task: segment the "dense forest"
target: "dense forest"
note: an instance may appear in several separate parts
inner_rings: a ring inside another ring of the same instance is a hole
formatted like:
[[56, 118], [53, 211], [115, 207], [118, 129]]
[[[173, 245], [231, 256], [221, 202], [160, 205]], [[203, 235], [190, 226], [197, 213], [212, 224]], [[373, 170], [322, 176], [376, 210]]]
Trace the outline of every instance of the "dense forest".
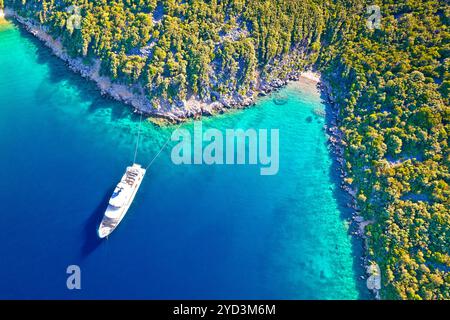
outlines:
[[380, 3], [382, 17], [380, 29], [369, 29], [366, 25], [365, 6], [348, 3], [348, 10], [340, 2], [330, 11], [323, 37], [324, 41], [318, 64], [332, 85], [340, 110], [339, 123], [345, 145], [345, 166], [348, 173], [346, 181], [355, 190], [358, 206], [365, 218], [375, 222], [367, 227], [369, 256], [381, 265], [383, 285], [382, 295], [386, 298], [417, 299], [450, 299], [450, 150], [449, 146], [450, 120], [449, 94], [450, 36], [448, 27], [450, 16], [450, 6], [444, 1], [390, 1]]
[[[101, 72], [118, 82], [141, 86], [150, 100], [163, 98], [175, 105], [192, 95], [204, 100], [213, 101], [224, 95], [254, 96], [260, 82], [285, 78], [289, 72], [311, 66], [319, 70], [331, 86], [339, 111], [337, 124], [342, 134], [346, 175], [345, 182], [354, 190], [358, 207], [364, 218], [374, 222], [366, 228], [369, 259], [378, 263], [382, 272], [382, 297], [398, 299], [450, 299], [450, 150], [449, 145], [450, 119], [450, 35], [449, 31], [450, 7], [446, 1], [430, 0], [371, 1], [355, 0], [118, 0], [4, 0], [6, 6], [43, 25], [54, 38], [59, 38], [71, 56], [83, 58], [87, 65], [101, 58]], [[366, 8], [374, 4], [380, 6], [381, 24], [374, 29], [367, 26], [370, 14]], [[68, 22], [75, 11], [82, 17], [80, 27]]]

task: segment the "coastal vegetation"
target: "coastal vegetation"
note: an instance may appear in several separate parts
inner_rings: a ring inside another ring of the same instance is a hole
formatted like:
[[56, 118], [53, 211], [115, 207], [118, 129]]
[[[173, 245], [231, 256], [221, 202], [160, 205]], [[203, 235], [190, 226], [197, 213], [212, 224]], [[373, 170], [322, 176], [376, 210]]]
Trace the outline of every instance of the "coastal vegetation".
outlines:
[[[450, 8], [446, 1], [430, 0], [415, 1], [405, 0], [366, 1], [348, 0], [333, 1], [317, 0], [298, 1], [292, 0], [188, 0], [101, 0], [5, 0], [5, 4], [22, 16], [36, 21], [61, 43], [72, 57], [82, 57], [87, 66], [101, 60], [101, 73], [120, 83], [142, 90], [156, 109], [163, 100], [176, 107], [182, 107], [182, 101], [192, 96], [199, 100], [209, 102], [230, 97], [253, 97], [264, 83], [287, 79], [291, 73], [309, 67], [317, 68], [330, 86], [334, 102], [338, 110], [336, 123], [343, 151], [344, 182], [355, 197], [355, 208], [370, 224], [365, 228], [368, 260], [378, 263], [381, 271], [381, 298], [402, 299], [450, 299], [450, 150], [449, 145], [450, 119], [450, 34], [449, 30]], [[366, 7], [374, 4], [379, 5], [381, 17], [380, 28], [369, 28]], [[75, 14], [82, 17], [80, 27], [76, 23]]]
[[[280, 58], [294, 51], [302, 55], [304, 50], [317, 51], [323, 26], [321, 11], [311, 0], [299, 2], [286, 0], [282, 1], [204, 1], [200, 0], [186, 1], [127, 0], [99, 1], [52, 1], [13, 0], [6, 3], [24, 17], [31, 18], [47, 28], [50, 34], [60, 40], [70, 55], [84, 57], [87, 64], [100, 57], [102, 63], [101, 73], [121, 83], [140, 85], [149, 99], [156, 103], [161, 98], [176, 105], [189, 96], [194, 95], [203, 100], [214, 100], [222, 96], [253, 96], [257, 85], [255, 80], [257, 72], [265, 81], [277, 78], [293, 68], [299, 68], [305, 63], [304, 59], [293, 59], [290, 66], [272, 68], [281, 62]], [[76, 29], [74, 15], [83, 16], [81, 28]]]
[[369, 29], [366, 25], [366, 16], [357, 13], [365, 11], [365, 6], [353, 4], [344, 9], [339, 2], [333, 10], [323, 37], [324, 41], [318, 65], [331, 84], [339, 110], [338, 123], [344, 145], [344, 167], [347, 173], [346, 181], [355, 195], [357, 207], [366, 219], [375, 223], [366, 226], [369, 258], [381, 266], [383, 287], [382, 296], [386, 298], [417, 299], [450, 299], [450, 293], [450, 150], [449, 146], [450, 118], [449, 96], [450, 36], [448, 26], [450, 15], [450, 8], [446, 1], [386, 1], [380, 5], [382, 16], [380, 29]]

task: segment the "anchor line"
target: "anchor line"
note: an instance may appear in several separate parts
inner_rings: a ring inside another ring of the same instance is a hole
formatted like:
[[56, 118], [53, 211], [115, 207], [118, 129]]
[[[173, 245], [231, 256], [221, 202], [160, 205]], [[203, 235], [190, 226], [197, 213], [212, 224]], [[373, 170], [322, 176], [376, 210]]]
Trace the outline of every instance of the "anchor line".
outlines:
[[[146, 169], [147, 171], [150, 167], [159, 156], [162, 152], [167, 146], [169, 143], [171, 139], [171, 136], [169, 136], [165, 143], [159, 151], [155, 156], [150, 162], [148, 166], [147, 165]], [[180, 122], [173, 132], [179, 129], [183, 124], [183, 122]], [[200, 115], [200, 121], [202, 121], [203, 116], [203, 112], [201, 112]]]
[[[171, 139], [171, 135], [170, 135], [158, 152], [151, 160], [146, 168], [147, 171], [155, 161], [167, 146], [169, 143]], [[134, 158], [134, 162], [135, 164], [136, 160], [139, 144], [141, 130], [142, 120], [142, 114], [141, 112], [140, 119], [140, 123], [139, 125], [138, 136], [135, 151]], [[176, 127], [174, 131], [178, 130], [181, 126], [183, 123], [184, 122], [180, 122], [178, 126]], [[202, 119], [202, 112], [200, 116], [200, 122]]]
[[[148, 170], [154, 162], [159, 156], [162, 152], [167, 146], [169, 143], [171, 139], [171, 135], [170, 135], [162, 147], [150, 162], [146, 168], [146, 170]], [[174, 131], [175, 131], [179, 129], [183, 123], [181, 121], [180, 124], [176, 127]]]
[[140, 119], [138, 133], [136, 145], [134, 155], [134, 159], [133, 163], [136, 163], [137, 154], [138, 150], [140, 137], [142, 121], [142, 111], [140, 114]]

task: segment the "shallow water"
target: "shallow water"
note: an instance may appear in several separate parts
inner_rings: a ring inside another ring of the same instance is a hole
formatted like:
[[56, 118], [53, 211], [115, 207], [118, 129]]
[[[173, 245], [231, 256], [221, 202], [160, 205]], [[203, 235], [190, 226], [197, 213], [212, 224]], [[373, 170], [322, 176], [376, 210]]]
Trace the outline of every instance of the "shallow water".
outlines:
[[[359, 259], [347, 230], [343, 199], [332, 177], [332, 162], [326, 143], [323, 118], [313, 111], [324, 107], [313, 84], [291, 85], [282, 92], [288, 99], [285, 105], [276, 105], [269, 96], [264, 98], [253, 108], [203, 120], [203, 127], [224, 130], [231, 128], [280, 129], [280, 170], [276, 176], [260, 176], [258, 166], [242, 165], [208, 166], [204, 165], [176, 166], [170, 160], [171, 144], [152, 165], [126, 218], [107, 241], [98, 241], [96, 230], [114, 186], [132, 160], [139, 119], [122, 105], [101, 97], [93, 85], [73, 74], [34, 39], [15, 27], [0, 27], [0, 169], [0, 201], [4, 209], [0, 215], [0, 298], [170, 298], [193, 299], [203, 298], [266, 299], [361, 299], [355, 261]], [[158, 128], [147, 122], [143, 125], [141, 146], [137, 161], [147, 163], [169, 137], [173, 128]], [[71, 291], [66, 288], [66, 267], [73, 264], [80, 265], [82, 289]], [[182, 126], [192, 131], [192, 122]]]

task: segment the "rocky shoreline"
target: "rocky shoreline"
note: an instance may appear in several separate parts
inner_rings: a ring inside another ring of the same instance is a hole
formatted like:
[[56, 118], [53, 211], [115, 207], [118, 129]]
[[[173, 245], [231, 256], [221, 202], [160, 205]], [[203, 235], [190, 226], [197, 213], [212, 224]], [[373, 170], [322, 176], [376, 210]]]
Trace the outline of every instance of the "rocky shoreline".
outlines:
[[[71, 58], [65, 51], [61, 43], [50, 36], [45, 28], [31, 20], [21, 17], [12, 10], [4, 9], [4, 16], [13, 18], [22, 25], [30, 33], [40, 40], [51, 49], [54, 55], [66, 62], [70, 69], [85, 78], [95, 82], [102, 94], [113, 99], [131, 106], [135, 112], [144, 114], [153, 118], [153, 121], [159, 124], [164, 123], [177, 123], [204, 115], [208, 116], [225, 113], [230, 110], [241, 109], [254, 105], [258, 96], [265, 96], [287, 85], [289, 81], [297, 81], [302, 77], [316, 82], [330, 111], [328, 124], [325, 128], [328, 136], [328, 140], [335, 160], [337, 164], [341, 183], [340, 187], [350, 195], [351, 199], [348, 205], [352, 210], [352, 220], [357, 226], [351, 235], [359, 237], [364, 241], [365, 252], [368, 252], [364, 228], [373, 221], [366, 221], [360, 214], [356, 199], [357, 190], [353, 189], [351, 185], [346, 182], [347, 174], [345, 168], [346, 161], [344, 157], [345, 143], [342, 133], [339, 128], [339, 107], [334, 96], [330, 85], [317, 73], [310, 71], [295, 71], [288, 73], [286, 79], [275, 79], [269, 82], [258, 81], [258, 88], [251, 97], [243, 97], [221, 98], [217, 101], [202, 101], [195, 97], [191, 97], [180, 106], [175, 106], [167, 104], [160, 104], [156, 109], [145, 96], [141, 87], [136, 85], [131, 86], [112, 82], [109, 78], [100, 75], [100, 61], [98, 60], [92, 65], [86, 65], [81, 58]], [[368, 260], [368, 256], [361, 256], [362, 265], [367, 271], [367, 286], [374, 294], [379, 299], [379, 286], [373, 286], [373, 275], [371, 270], [380, 270], [374, 266], [374, 262]], [[372, 284], [368, 285], [370, 278]]]
[[30, 19], [21, 16], [11, 9], [5, 8], [4, 12], [6, 17], [12, 18], [24, 27], [24, 29], [43, 42], [44, 45], [51, 49], [53, 54], [65, 62], [71, 70], [85, 78], [96, 83], [102, 95], [109, 97], [132, 107], [135, 113], [141, 113], [150, 117], [156, 124], [171, 123], [177, 123], [201, 116], [208, 116], [225, 113], [230, 110], [240, 109], [244, 109], [255, 104], [258, 97], [264, 96], [285, 86], [290, 81], [296, 81], [302, 76], [302, 72], [296, 71], [288, 73], [285, 79], [275, 79], [268, 82], [258, 79], [257, 90], [254, 90], [253, 95], [244, 97], [238, 95], [225, 97], [221, 97], [216, 101], [210, 101], [200, 100], [197, 96], [192, 96], [176, 105], [167, 103], [162, 101], [155, 107], [144, 94], [144, 89], [138, 85], [127, 85], [113, 82], [107, 77], [100, 75], [100, 69], [101, 61], [97, 60], [91, 65], [85, 64], [82, 58], [73, 58], [68, 55], [59, 40], [50, 36], [46, 27], [42, 26]]
[[353, 188], [346, 180], [348, 175], [345, 169], [346, 160], [344, 154], [346, 145], [343, 133], [339, 128], [340, 123], [339, 118], [339, 106], [333, 94], [331, 86], [326, 80], [320, 79], [318, 86], [329, 110], [328, 119], [327, 124], [325, 128], [328, 136], [328, 142], [334, 158], [336, 162], [336, 169], [339, 175], [341, 185], [340, 186], [350, 197], [350, 202], [346, 205], [352, 210], [352, 224], [355, 226], [351, 234], [361, 239], [364, 245], [364, 253], [360, 258], [361, 260], [360, 265], [366, 272], [367, 277], [362, 276], [362, 279], [366, 279], [366, 285], [368, 290], [373, 293], [375, 299], [380, 299], [381, 279], [379, 274], [374, 274], [374, 270], [380, 270], [378, 266], [374, 261], [370, 261], [367, 255], [368, 250], [367, 239], [365, 232], [366, 226], [375, 222], [366, 220], [361, 214], [360, 208], [358, 207], [356, 197], [357, 193], [357, 189]]

